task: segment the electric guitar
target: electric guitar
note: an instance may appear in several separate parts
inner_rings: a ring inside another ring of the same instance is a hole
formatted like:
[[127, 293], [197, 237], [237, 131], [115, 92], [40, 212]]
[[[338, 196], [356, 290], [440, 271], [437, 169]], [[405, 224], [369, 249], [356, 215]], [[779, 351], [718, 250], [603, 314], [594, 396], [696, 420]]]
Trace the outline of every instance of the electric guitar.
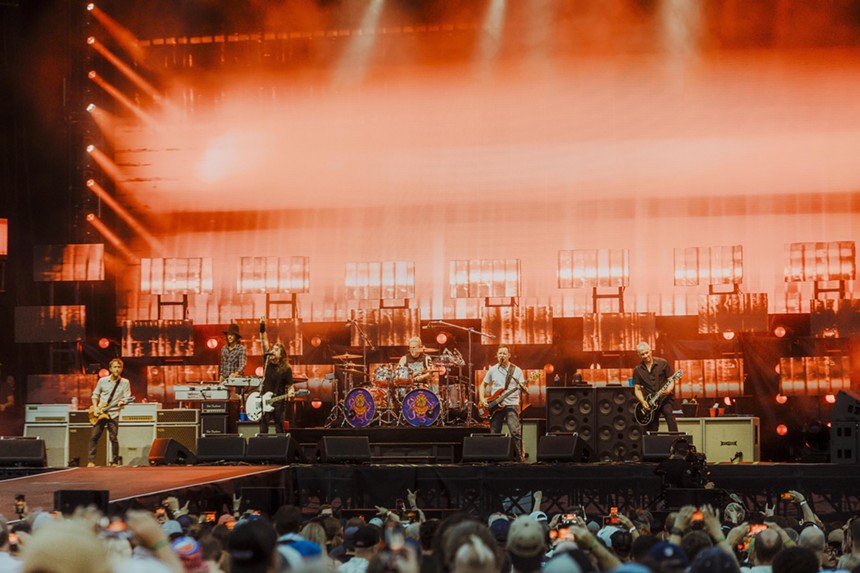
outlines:
[[641, 425], [646, 426], [652, 422], [659, 408], [658, 407], [664, 398], [663, 392], [665, 392], [673, 382], [677, 381], [682, 375], [682, 370], [679, 370], [670, 377], [660, 390], [649, 395], [645, 400], [649, 407], [647, 410], [643, 407], [641, 403], [637, 403], [634, 413], [635, 420]]
[[508, 387], [504, 387], [497, 390], [486, 400], [487, 404], [486, 408], [478, 406], [478, 415], [484, 418], [489, 418], [497, 411], [503, 407], [504, 400], [513, 393], [521, 390], [526, 391], [527, 384], [539, 378], [542, 371], [536, 371], [530, 375], [526, 381], [522, 383], [516, 382]]
[[101, 403], [97, 409], [95, 406], [90, 406], [88, 410], [88, 416], [90, 424], [93, 426], [97, 425], [101, 420], [110, 418], [109, 412], [116, 409], [120, 409], [124, 406], [135, 401], [135, 397], [131, 395], [128, 399], [109, 408], [106, 408], [107, 404], [106, 402]]
[[273, 396], [273, 392], [267, 392], [262, 394], [256, 390], [247, 396], [245, 407], [245, 412], [248, 418], [252, 421], [259, 421], [264, 413], [273, 412], [275, 404], [281, 401], [290, 401], [302, 398], [310, 395], [310, 390], [306, 389], [297, 389], [292, 397], [289, 393], [277, 396]]

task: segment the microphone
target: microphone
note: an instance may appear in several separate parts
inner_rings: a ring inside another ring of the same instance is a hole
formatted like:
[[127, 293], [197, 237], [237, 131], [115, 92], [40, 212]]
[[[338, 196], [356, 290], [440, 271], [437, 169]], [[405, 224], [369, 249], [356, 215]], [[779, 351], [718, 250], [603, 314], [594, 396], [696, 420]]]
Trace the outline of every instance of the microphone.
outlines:
[[265, 353], [264, 352], [263, 356], [273, 356], [274, 354], [274, 352], [270, 351]]

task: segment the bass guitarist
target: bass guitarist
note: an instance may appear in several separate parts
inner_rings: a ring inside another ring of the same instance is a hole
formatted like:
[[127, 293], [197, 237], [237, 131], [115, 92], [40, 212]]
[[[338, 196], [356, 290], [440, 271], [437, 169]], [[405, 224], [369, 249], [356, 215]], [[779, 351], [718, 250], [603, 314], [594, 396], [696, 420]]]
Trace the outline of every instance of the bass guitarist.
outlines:
[[650, 424], [644, 429], [647, 431], [658, 431], [660, 413], [665, 417], [668, 431], [677, 432], [678, 426], [673, 411], [674, 405], [673, 400], [674, 380], [666, 386], [673, 373], [668, 361], [662, 358], [653, 356], [651, 346], [642, 341], [637, 347], [637, 352], [642, 360], [633, 370], [633, 387], [635, 396], [645, 411], [650, 409], [647, 399], [654, 394], [662, 390], [663, 396], [656, 407], [658, 410], [653, 417]]
[[129, 380], [120, 376], [124, 366], [123, 360], [114, 357], [109, 364], [110, 374], [99, 379], [92, 394], [92, 400], [91, 417], [95, 419], [91, 433], [88, 455], [88, 467], [94, 467], [95, 463], [98, 443], [106, 427], [107, 428], [112, 450], [111, 466], [119, 465], [118, 419], [120, 411], [124, 405], [131, 401], [131, 392]]
[[501, 433], [503, 423], [507, 426], [512, 437], [516, 461], [523, 461], [522, 436], [519, 415], [520, 395], [524, 387], [524, 376], [522, 370], [510, 362], [510, 349], [502, 344], [497, 351], [498, 363], [489, 369], [482, 383], [478, 387], [478, 397], [479, 409], [484, 410], [488, 408], [487, 389], [492, 397], [507, 394], [496, 410], [490, 413], [490, 432], [496, 434]]

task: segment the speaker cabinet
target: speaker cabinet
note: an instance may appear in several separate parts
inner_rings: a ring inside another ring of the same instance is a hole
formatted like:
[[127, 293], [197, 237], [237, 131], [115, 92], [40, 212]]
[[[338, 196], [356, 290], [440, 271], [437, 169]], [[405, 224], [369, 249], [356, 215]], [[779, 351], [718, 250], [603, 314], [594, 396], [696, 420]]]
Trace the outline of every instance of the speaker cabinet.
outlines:
[[47, 457], [45, 440], [36, 438], [14, 437], [0, 439], [0, 466], [5, 467], [47, 467]]
[[595, 388], [595, 405], [597, 413], [593, 461], [637, 462], [642, 460], [641, 443], [643, 428], [635, 421], [634, 414], [635, 406], [637, 402], [632, 388], [625, 386], [608, 386]]
[[[92, 430], [91, 426], [69, 426], [68, 431], [68, 466], [85, 467], [88, 461], [88, 446]], [[97, 446], [96, 453], [95, 464], [99, 466], [107, 466], [109, 437], [107, 431], [104, 431]]]
[[858, 455], [858, 448], [860, 448], [860, 423], [856, 422], [842, 422], [832, 421], [830, 435], [831, 463], [846, 464], [853, 464], [860, 463], [860, 455]]
[[190, 450], [175, 439], [156, 438], [153, 442], [148, 456], [149, 464], [154, 466], [167, 465], [193, 465], [196, 461], [195, 456]]
[[175, 439], [189, 449], [193, 453], [197, 453], [198, 427], [195, 425], [176, 425], [174, 426], [156, 426], [156, 433], [155, 437], [158, 439]]
[[[545, 421], [537, 419], [525, 419], [521, 421], [521, 427], [523, 442], [523, 448], [525, 456], [526, 463], [535, 463], [538, 459], [538, 446], [540, 437], [545, 433]], [[503, 427], [507, 430], [507, 425]]]
[[[703, 427], [702, 418], [683, 418], [676, 418], [678, 426], [678, 431], [689, 436], [690, 441], [700, 452], [704, 452]], [[668, 428], [664, 419], [661, 416], [658, 430], [662, 433], [668, 432]]]
[[676, 440], [682, 437], [686, 439], [688, 443], [691, 443], [691, 437], [681, 432], [653, 432], [642, 435], [642, 457], [644, 461], [660, 461], [666, 459], [670, 456], [670, 447]]
[[367, 436], [323, 436], [318, 444], [319, 460], [323, 463], [362, 463], [371, 461], [371, 453], [369, 439]]
[[593, 449], [596, 432], [596, 424], [597, 418], [594, 387], [586, 386], [575, 387], [547, 388], [547, 425], [546, 430], [548, 434], [563, 433], [571, 434], [576, 433], [582, 441]]
[[760, 460], [759, 426], [759, 417], [718, 417], [703, 419], [703, 450], [709, 463], [743, 461], [748, 462]]
[[537, 460], [541, 462], [589, 462], [590, 450], [576, 434], [568, 435], [547, 435], [541, 437], [538, 445]]
[[47, 465], [50, 467], [65, 467], [69, 461], [68, 452], [68, 430], [66, 424], [25, 424], [24, 429], [24, 437], [40, 438], [45, 441]]
[[207, 463], [230, 462], [235, 463], [244, 462], [246, 455], [246, 441], [242, 436], [235, 434], [226, 434], [222, 435], [214, 435], [204, 436], [199, 439], [197, 446], [197, 455], [198, 463], [206, 464]]
[[227, 414], [203, 414], [200, 418], [200, 432], [202, 436], [230, 434]]
[[484, 434], [465, 437], [463, 441], [463, 462], [513, 461], [513, 441], [511, 437], [507, 435], [491, 434]]
[[109, 490], [58, 490], [54, 492], [54, 510], [59, 511], [66, 515], [74, 513], [76, 508], [81, 507], [95, 506], [105, 516], [109, 515]]
[[831, 418], [832, 422], [846, 422], [851, 421], [855, 422], [860, 421], [860, 392], [853, 390], [840, 390], [837, 394], [835, 403], [831, 413]]
[[295, 439], [289, 434], [283, 434], [279, 435], [262, 435], [254, 437], [248, 439], [246, 453], [245, 461], [249, 463], [268, 464], [276, 464], [285, 465], [299, 461], [299, 446]]
[[240, 505], [240, 513], [247, 511], [259, 511], [266, 514], [271, 518], [280, 507], [285, 504], [285, 492], [284, 488], [265, 487], [243, 487], [238, 491], [241, 498]]
[[143, 425], [135, 424], [124, 424], [120, 423], [119, 430], [119, 456], [123, 465], [130, 465], [134, 462], [135, 464], [140, 465], [139, 461], [147, 459], [150, 451], [151, 446], [156, 436], [155, 428], [154, 424], [147, 424]]

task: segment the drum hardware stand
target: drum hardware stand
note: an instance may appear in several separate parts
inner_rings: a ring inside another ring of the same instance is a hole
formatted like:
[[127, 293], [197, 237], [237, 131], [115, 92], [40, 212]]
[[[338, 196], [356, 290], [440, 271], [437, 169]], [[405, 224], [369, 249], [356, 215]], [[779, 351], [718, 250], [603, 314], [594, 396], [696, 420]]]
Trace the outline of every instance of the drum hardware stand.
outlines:
[[464, 405], [467, 409], [467, 414], [465, 422], [467, 426], [474, 424], [475, 420], [473, 416], [473, 406], [476, 405], [475, 400], [473, 353], [473, 334], [477, 334], [492, 339], [496, 339], [495, 335], [489, 334], [475, 329], [454, 324], [441, 320], [429, 322], [427, 326], [440, 325], [463, 331], [468, 333], [468, 367], [467, 371], [468, 375], [468, 382], [466, 386], [466, 393]]
[[347, 326], [354, 326], [362, 341], [363, 364], [367, 365], [367, 352], [369, 347], [370, 351], [375, 351], [376, 349], [372, 342], [362, 328], [359, 322], [351, 318], [347, 320]]
[[[342, 398], [337, 375], [334, 379], [333, 397], [334, 395], [334, 404], [330, 413], [324, 424], [324, 427], [329, 428], [334, 427], [339, 418], [341, 421], [339, 425], [342, 427], [347, 424], [347, 413], [344, 408], [343, 403], [344, 399]], [[351, 380], [347, 381], [353, 376], [349, 373], [344, 372], [344, 387], [351, 386]]]

